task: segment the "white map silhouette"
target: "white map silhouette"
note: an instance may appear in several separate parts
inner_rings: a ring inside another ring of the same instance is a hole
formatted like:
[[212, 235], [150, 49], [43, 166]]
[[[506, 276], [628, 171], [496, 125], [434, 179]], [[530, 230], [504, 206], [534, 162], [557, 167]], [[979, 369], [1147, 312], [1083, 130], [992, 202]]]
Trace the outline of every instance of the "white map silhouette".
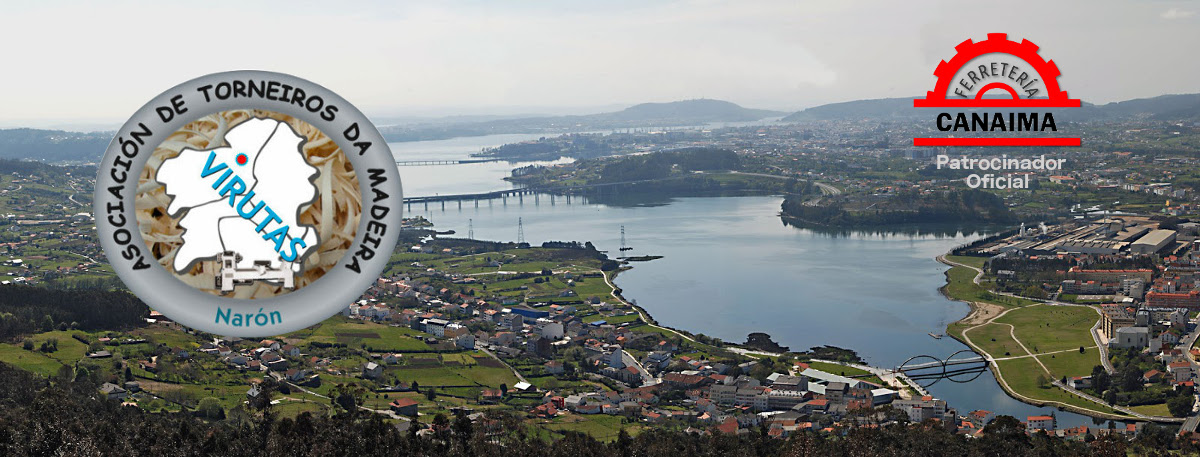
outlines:
[[[167, 213], [175, 218], [183, 214], [178, 224], [184, 229], [182, 246], [176, 251], [173, 266], [177, 272], [185, 272], [198, 260], [213, 258], [227, 250], [241, 255], [237, 268], [251, 268], [255, 261], [269, 261], [272, 268], [278, 268], [285, 255], [291, 256], [293, 239], [303, 240], [304, 246], [297, 245], [293, 271], [299, 271], [300, 260], [319, 243], [315, 227], [298, 224], [299, 208], [315, 199], [317, 191], [311, 180], [319, 171], [306, 162], [300, 148], [304, 138], [295, 133], [288, 124], [271, 119], [252, 119], [235, 126], [224, 136], [229, 147], [206, 150], [184, 149], [176, 157], [163, 161], [154, 179], [164, 185], [164, 191], [171, 199]], [[283, 237], [263, 239], [285, 226], [287, 230]], [[240, 179], [244, 187], [233, 182]], [[244, 164], [237, 161], [244, 155]], [[249, 218], [239, 213], [239, 207]], [[278, 220], [270, 218], [272, 211]]]

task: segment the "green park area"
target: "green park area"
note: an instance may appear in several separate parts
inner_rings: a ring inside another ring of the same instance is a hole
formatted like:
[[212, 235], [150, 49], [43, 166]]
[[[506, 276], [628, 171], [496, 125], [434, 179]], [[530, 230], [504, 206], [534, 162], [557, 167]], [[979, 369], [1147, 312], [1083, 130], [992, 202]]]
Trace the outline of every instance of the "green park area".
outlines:
[[[1056, 402], [1111, 414], [1121, 414], [1108, 407], [1085, 399], [1052, 385], [1052, 381], [1070, 377], [1091, 375], [1093, 367], [1100, 364], [1100, 354], [1089, 331], [1099, 318], [1093, 308], [1081, 306], [1036, 305], [1008, 310], [1005, 314], [989, 323], [970, 328], [964, 332], [975, 347], [997, 359], [999, 374], [1011, 389], [1021, 396], [1038, 401]], [[1033, 353], [1032, 358], [1021, 345]]]
[[1004, 324], [990, 323], [968, 330], [966, 334], [974, 345], [996, 358], [1000, 358], [1026, 355], [1026, 353], [1012, 336], [1012, 327]]
[[1101, 318], [1093, 308], [1081, 306], [1063, 306], [1039, 305], [1011, 311], [993, 322], [1012, 324], [1015, 335], [1034, 354], [1096, 346], [1089, 329]]
[[1049, 378], [1037, 363], [1032, 358], [1027, 357], [1017, 359], [998, 361], [1002, 377], [1007, 385], [1020, 396], [1037, 401], [1046, 402], [1054, 402], [1078, 407], [1106, 414], [1125, 415], [1120, 412], [1106, 406], [1095, 403], [1056, 387], [1050, 384]]
[[949, 298], [969, 302], [984, 302], [1006, 307], [1024, 306], [1034, 303], [1034, 301], [1022, 298], [998, 294], [983, 286], [989, 283], [977, 284], [973, 281], [978, 272], [967, 267], [954, 265], [947, 272], [947, 283], [943, 290]]

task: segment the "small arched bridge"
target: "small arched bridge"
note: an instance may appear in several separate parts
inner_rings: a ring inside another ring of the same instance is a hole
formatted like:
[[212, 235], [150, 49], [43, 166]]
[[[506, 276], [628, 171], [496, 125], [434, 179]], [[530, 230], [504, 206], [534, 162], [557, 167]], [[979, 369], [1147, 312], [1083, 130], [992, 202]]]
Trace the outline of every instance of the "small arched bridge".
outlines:
[[969, 349], [965, 349], [954, 353], [945, 359], [941, 359], [925, 354], [913, 356], [892, 371], [902, 374], [926, 388], [945, 378], [955, 383], [965, 383], [970, 382], [981, 376], [988, 366], [988, 359]]

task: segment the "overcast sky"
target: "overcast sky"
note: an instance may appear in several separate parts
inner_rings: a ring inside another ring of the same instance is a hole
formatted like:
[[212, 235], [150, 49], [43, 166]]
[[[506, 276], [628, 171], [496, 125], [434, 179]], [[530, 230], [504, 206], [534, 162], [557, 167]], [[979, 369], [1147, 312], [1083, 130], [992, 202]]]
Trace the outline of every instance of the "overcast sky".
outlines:
[[936, 62], [953, 57], [954, 45], [967, 38], [983, 40], [990, 31], [1035, 41], [1063, 72], [1058, 82], [1074, 98], [1099, 103], [1171, 93], [1200, 93], [1200, 1], [829, 1], [717, 1], [375, 2], [291, 2], [206, 1], [184, 3], [81, 1], [8, 3], [2, 7], [0, 91], [0, 126], [31, 125], [118, 124], [156, 94], [178, 83], [208, 73], [238, 69], [259, 69], [289, 73], [331, 88], [373, 116], [593, 112], [642, 102], [705, 98], [725, 99], [750, 107], [791, 111], [824, 103], [857, 99], [915, 96], [933, 88]]

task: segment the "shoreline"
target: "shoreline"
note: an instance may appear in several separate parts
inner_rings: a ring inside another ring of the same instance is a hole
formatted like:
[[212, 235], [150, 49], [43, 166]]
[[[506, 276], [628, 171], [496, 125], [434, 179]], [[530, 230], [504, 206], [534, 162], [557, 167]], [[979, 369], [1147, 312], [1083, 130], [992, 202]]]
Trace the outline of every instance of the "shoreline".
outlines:
[[[929, 394], [925, 388], [902, 374], [893, 374], [891, 378], [901, 386], [895, 385], [886, 379], [884, 375], [888, 369], [872, 366], [864, 363], [851, 363], [813, 358], [812, 360], [822, 362], [837, 364], [860, 369], [867, 371], [877, 376], [886, 383], [887, 387], [896, 388], [899, 396], [911, 398], [911, 394], [905, 388], [911, 389], [923, 395]], [[658, 324], [648, 312], [640, 306], [629, 302], [624, 298], [620, 288], [613, 282], [619, 273], [634, 268], [630, 266], [613, 271], [611, 275], [606, 272], [602, 272], [607, 283], [612, 290], [611, 295], [622, 303], [636, 310], [646, 325], [672, 332], [693, 343], [704, 344], [696, 341], [693, 333]], [[735, 354], [757, 359], [757, 356], [778, 357], [785, 354], [765, 351], [745, 347], [741, 344], [724, 342], [725, 346], [717, 347]]]
[[604, 278], [606, 283], [611, 289], [610, 295], [623, 304], [630, 307], [638, 312], [639, 316], [645, 325], [669, 331], [676, 334], [689, 341], [694, 343], [698, 343], [694, 338], [694, 333], [660, 325], [644, 308], [631, 302], [624, 298], [622, 289], [614, 283], [618, 274], [634, 267], [623, 266], [611, 272], [601, 272]]

